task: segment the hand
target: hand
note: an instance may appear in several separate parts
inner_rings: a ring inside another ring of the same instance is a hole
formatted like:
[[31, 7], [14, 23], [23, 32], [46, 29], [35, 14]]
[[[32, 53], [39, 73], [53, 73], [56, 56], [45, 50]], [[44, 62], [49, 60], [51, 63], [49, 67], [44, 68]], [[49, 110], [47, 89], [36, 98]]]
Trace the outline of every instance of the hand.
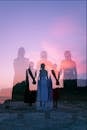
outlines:
[[60, 81], [56, 80], [56, 85], [59, 85], [59, 82]]
[[36, 81], [34, 79], [32, 83], [35, 84], [36, 84]]

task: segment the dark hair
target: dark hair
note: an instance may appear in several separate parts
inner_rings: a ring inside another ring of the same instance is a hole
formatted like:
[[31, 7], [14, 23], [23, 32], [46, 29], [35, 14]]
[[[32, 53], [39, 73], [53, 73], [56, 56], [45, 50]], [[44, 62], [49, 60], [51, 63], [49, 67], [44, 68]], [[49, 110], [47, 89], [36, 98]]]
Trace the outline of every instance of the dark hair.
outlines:
[[41, 68], [44, 68], [45, 66], [45, 64], [43, 62], [41, 65]]

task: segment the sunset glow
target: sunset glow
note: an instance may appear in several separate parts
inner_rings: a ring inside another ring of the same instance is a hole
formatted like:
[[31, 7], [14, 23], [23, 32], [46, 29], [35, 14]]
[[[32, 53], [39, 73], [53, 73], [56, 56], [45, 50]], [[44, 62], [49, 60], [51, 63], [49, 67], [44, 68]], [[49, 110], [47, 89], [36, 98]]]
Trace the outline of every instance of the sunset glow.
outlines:
[[[86, 1], [84, 0], [78, 0], [74, 1], [74, 0], [69, 1], [65, 1], [13, 1], [0, 1], [0, 54], [0, 89], [3, 88], [13, 87], [13, 81], [15, 73], [14, 70], [14, 59], [17, 58], [18, 50], [21, 46], [25, 48], [25, 57], [30, 60], [28, 61], [33, 61], [35, 65], [35, 69], [36, 69], [37, 63], [40, 59], [40, 53], [42, 50], [46, 50], [48, 54], [48, 60], [52, 62], [52, 64], [57, 64], [57, 67], [59, 70], [61, 62], [64, 58], [64, 54], [65, 50], [70, 50], [72, 54], [72, 60], [74, 60], [76, 64], [77, 69], [78, 79], [80, 78], [82, 79], [86, 79], [86, 75], [87, 73], [86, 68], [87, 64], [86, 55]], [[21, 71], [20, 65], [19, 67], [20, 71]]]

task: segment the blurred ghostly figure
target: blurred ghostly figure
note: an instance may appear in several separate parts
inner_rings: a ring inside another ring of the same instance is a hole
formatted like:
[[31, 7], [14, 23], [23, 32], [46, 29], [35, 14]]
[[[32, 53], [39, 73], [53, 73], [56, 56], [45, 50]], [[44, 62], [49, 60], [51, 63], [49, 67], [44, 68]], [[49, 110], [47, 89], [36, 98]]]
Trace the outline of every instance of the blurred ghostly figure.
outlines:
[[14, 69], [14, 73], [13, 86], [16, 85], [16, 84], [21, 82], [25, 80], [25, 74], [26, 70], [28, 67], [29, 63], [29, 59], [24, 57], [25, 53], [25, 51], [24, 47], [20, 47], [18, 50], [18, 55], [16, 59], [14, 59], [14, 64], [13, 62]]
[[60, 74], [62, 71], [63, 75], [63, 78], [64, 88], [71, 89], [73, 89], [77, 87], [77, 72], [75, 60], [74, 62], [71, 58], [71, 52], [68, 50], [66, 50], [64, 54], [65, 58], [66, 59], [61, 62], [60, 70]]
[[[49, 102], [51, 101], [52, 98], [51, 97], [52, 96], [52, 90], [51, 89], [52, 89], [51, 71], [53, 66], [52, 66], [52, 63], [48, 60], [47, 53], [46, 51], [42, 51], [40, 55], [40, 60], [38, 61], [38, 63], [37, 63], [37, 77], [40, 77], [38, 76], [39, 75], [39, 71], [40, 71], [41, 64], [44, 64], [45, 65], [45, 69], [48, 72], [48, 81], [49, 81], [48, 87], [49, 86], [49, 91], [50, 93], [49, 93], [50, 95], [49, 95]], [[39, 91], [40, 91], [38, 86], [37, 86], [37, 90], [38, 90], [37, 97], [40, 97], [40, 96], [38, 96], [39, 95]], [[39, 101], [41, 101], [38, 99], [37, 103]], [[49, 103], [50, 104], [50, 103]], [[41, 105], [41, 104], [40, 104]], [[38, 106], [39, 106], [39, 105]]]
[[51, 72], [53, 65], [52, 67], [52, 62], [48, 60], [47, 52], [46, 51], [42, 51], [40, 55], [40, 59], [37, 64], [37, 70], [40, 70], [40, 66], [43, 62], [45, 65], [45, 67], [48, 72], [48, 76], [52, 75], [51, 74]]
[[36, 77], [37, 73], [35, 69], [34, 68], [34, 63], [31, 61], [30, 60], [29, 67], [26, 71], [26, 83], [27, 87], [26, 85], [25, 98], [24, 96], [25, 99], [25, 101], [27, 104], [28, 102], [31, 107], [33, 105], [31, 104], [36, 102], [36, 92], [37, 88], [36, 83]]

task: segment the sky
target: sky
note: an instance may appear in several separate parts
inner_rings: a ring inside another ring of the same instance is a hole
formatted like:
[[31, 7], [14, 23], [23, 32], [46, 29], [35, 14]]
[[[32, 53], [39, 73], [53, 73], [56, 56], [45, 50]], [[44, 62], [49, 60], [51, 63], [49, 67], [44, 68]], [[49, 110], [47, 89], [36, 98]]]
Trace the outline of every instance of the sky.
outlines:
[[84, 0], [66, 0], [62, 1], [60, 0], [56, 1], [52, 0], [44, 1], [26, 1], [20, 0], [22, 1], [0, 1], [0, 88], [11, 87], [12, 87], [14, 74], [13, 63], [14, 60], [17, 56], [18, 48], [22, 46], [24, 47], [26, 52], [25, 57], [29, 58], [30, 61], [34, 61], [36, 63], [39, 59], [41, 50], [46, 50], [48, 53], [48, 59], [59, 66], [61, 62], [64, 58], [64, 51], [66, 50], [70, 50], [72, 54], [72, 59], [76, 62], [78, 75], [78, 78], [82, 78], [82, 79], [86, 78], [86, 67], [87, 63], [86, 54], [86, 1]]

